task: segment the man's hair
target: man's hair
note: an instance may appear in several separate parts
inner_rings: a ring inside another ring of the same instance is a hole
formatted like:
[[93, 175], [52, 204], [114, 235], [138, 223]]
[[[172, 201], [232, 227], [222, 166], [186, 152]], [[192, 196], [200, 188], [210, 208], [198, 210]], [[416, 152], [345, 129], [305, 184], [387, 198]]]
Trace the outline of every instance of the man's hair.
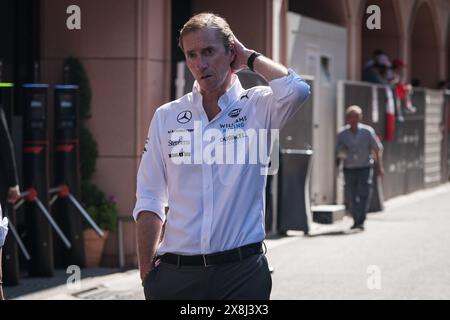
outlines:
[[362, 110], [359, 106], [355, 105], [350, 105], [346, 110], [346, 116], [348, 116], [353, 113], [359, 115], [360, 118], [362, 118]]
[[184, 52], [183, 43], [183, 38], [185, 34], [202, 29], [203, 28], [208, 28], [216, 30], [223, 42], [226, 51], [227, 53], [232, 42], [233, 37], [233, 33], [229, 25], [225, 19], [216, 14], [212, 13], [199, 13], [190, 18], [184, 25], [180, 32], [179, 41], [178, 45]]
[[372, 54], [374, 57], [382, 54], [386, 54], [385, 53], [383, 50], [379, 49], [375, 49]]

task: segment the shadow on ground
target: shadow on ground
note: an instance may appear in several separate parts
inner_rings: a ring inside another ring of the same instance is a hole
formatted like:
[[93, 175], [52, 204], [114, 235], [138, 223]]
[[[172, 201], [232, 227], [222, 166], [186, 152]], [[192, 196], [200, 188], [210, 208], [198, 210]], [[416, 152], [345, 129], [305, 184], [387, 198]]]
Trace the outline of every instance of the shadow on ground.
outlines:
[[337, 230], [333, 231], [328, 231], [313, 233], [308, 234], [307, 237], [329, 236], [341, 236], [352, 235], [363, 232], [362, 230]]
[[[60, 269], [56, 269], [53, 277], [31, 277], [25, 276], [20, 278], [18, 286], [3, 286], [6, 299], [13, 299], [22, 296], [39, 292], [43, 290], [55, 288], [66, 284], [69, 277], [74, 273], [66, 273], [66, 270]], [[116, 268], [86, 268], [81, 270], [81, 279], [85, 279], [93, 277], [109, 275], [121, 271]]]
[[299, 236], [307, 238], [323, 236], [340, 236], [353, 235], [364, 231], [357, 229], [351, 230], [348, 228], [342, 228], [336, 229], [335, 227], [329, 228], [325, 225], [326, 226], [321, 226], [320, 230], [315, 230], [309, 233], [292, 234], [286, 233], [266, 235], [266, 239], [271, 240], [275, 240], [287, 238], [299, 237]]

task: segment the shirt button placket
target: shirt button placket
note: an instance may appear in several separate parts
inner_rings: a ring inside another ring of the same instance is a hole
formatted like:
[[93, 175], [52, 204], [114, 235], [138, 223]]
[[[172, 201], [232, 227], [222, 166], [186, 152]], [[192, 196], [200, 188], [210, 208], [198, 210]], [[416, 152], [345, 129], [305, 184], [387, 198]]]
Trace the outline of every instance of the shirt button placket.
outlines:
[[[203, 206], [202, 229], [202, 240], [201, 244], [202, 252], [209, 252], [210, 246], [211, 231], [212, 219], [213, 197], [212, 190], [212, 165], [206, 164], [205, 165], [204, 158], [202, 163], [203, 181]], [[205, 126], [205, 130], [208, 128]]]
[[212, 217], [213, 199], [212, 188], [212, 172], [211, 174], [212, 166], [210, 165], [205, 165], [204, 168], [204, 205], [203, 228], [202, 232], [203, 236], [202, 245], [204, 251], [208, 251], [210, 244], [211, 233]]

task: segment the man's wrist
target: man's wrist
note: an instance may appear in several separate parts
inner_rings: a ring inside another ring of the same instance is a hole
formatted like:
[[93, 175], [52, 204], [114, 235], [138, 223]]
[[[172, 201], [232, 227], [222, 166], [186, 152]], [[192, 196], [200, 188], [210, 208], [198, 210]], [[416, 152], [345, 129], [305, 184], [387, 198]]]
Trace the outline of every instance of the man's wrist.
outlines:
[[19, 191], [19, 186], [17, 185], [11, 187], [10, 186], [9, 191]]
[[155, 267], [154, 263], [153, 262], [149, 265], [145, 265], [147, 266], [142, 270], [144, 271], [142, 277], [142, 281], [141, 283], [143, 287], [149, 275]]
[[148, 270], [152, 269], [153, 265], [153, 259], [152, 261], [143, 263], [142, 264], [140, 268], [143, 270]]
[[256, 51], [247, 49], [244, 51], [245, 60], [248, 61], [248, 58]]
[[258, 57], [262, 55], [261, 53], [254, 51], [249, 51], [251, 52], [250, 55], [247, 56], [247, 66], [251, 71], [255, 71], [254, 68], [254, 63]]

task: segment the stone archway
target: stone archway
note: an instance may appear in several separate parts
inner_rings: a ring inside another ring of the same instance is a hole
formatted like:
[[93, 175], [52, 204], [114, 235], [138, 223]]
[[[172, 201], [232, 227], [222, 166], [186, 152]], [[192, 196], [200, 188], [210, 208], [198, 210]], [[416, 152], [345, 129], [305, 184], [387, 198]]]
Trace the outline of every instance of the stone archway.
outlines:
[[418, 80], [420, 86], [424, 87], [435, 88], [437, 84], [441, 79], [439, 77], [439, 44], [435, 20], [430, 5], [426, 2], [422, 2], [416, 7], [411, 24], [410, 58], [411, 80]]
[[[361, 45], [361, 60], [364, 65], [372, 56], [374, 50], [380, 49], [387, 53], [391, 61], [395, 58], [401, 57], [401, 38], [400, 17], [396, 3], [392, 0], [374, 0], [369, 2], [365, 1], [362, 4]], [[366, 23], [367, 19], [369, 16], [366, 12], [366, 10], [369, 5], [376, 5], [380, 7], [381, 11], [381, 29], [375, 29], [371, 30], [367, 28]]]

